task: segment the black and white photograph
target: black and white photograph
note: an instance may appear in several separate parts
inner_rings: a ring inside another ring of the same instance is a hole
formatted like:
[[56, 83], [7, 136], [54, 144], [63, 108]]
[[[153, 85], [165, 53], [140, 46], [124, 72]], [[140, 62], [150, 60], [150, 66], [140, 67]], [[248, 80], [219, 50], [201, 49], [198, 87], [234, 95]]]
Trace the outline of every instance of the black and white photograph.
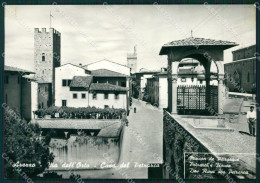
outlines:
[[67, 180], [83, 183], [91, 179], [119, 179], [132, 183], [139, 179], [171, 179], [181, 182], [192, 179], [196, 181], [207, 179], [214, 181], [222, 180], [231, 183], [241, 179], [252, 180], [257, 178], [257, 165], [260, 161], [260, 156], [257, 152], [257, 139], [259, 135], [257, 128], [257, 114], [259, 107], [257, 100], [258, 77], [257, 64], [260, 60], [257, 42], [256, 15], [260, 9], [260, 4], [253, 2], [249, 4], [212, 4], [206, 1], [195, 4], [161, 4], [155, 1], [149, 4], [113, 4], [105, 1], [98, 4], [63, 4], [54, 1], [46, 5], [1, 3], [4, 13], [4, 50], [1, 54], [3, 61], [1, 67], [1, 81], [2, 95], [1, 104], [3, 115], [3, 128], [2, 171], [4, 180], [22, 180], [29, 183], [40, 181]]

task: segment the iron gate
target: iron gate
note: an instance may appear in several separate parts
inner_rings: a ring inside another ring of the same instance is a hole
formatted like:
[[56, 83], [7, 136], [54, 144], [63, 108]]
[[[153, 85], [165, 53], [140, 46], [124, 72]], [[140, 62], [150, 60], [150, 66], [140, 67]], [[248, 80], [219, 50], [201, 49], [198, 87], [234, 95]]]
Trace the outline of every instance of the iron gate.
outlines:
[[179, 85], [177, 88], [177, 108], [178, 114], [202, 115], [213, 115], [217, 113], [218, 111], [218, 86], [210, 86], [210, 101], [209, 99], [210, 104], [208, 106], [206, 103], [206, 86], [201, 86], [197, 85], [191, 86], [183, 85]]

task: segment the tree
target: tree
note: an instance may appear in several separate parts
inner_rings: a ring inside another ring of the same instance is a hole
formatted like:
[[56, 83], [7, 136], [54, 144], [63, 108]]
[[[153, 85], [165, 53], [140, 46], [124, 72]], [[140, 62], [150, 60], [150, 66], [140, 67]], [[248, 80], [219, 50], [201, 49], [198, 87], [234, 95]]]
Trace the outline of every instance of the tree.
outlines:
[[49, 163], [53, 162], [54, 156], [53, 154], [49, 152], [48, 144], [45, 140], [40, 138], [40, 129], [39, 125], [27, 123], [25, 120], [21, 120], [20, 115], [13, 110], [9, 108], [5, 108], [4, 123], [4, 168], [4, 172], [5, 178], [24, 178], [25, 173], [29, 178], [35, 177], [39, 174], [43, 172], [49, 165]]

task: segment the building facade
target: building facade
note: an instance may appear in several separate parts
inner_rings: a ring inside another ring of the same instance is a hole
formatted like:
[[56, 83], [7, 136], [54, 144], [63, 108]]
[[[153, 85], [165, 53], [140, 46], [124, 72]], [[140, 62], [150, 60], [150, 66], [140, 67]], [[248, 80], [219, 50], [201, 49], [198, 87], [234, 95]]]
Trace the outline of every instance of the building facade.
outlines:
[[[121, 87], [131, 88], [130, 83], [130, 75], [131, 71], [130, 67], [108, 60], [105, 59], [100, 61], [94, 62], [84, 66], [82, 67], [84, 68], [91, 71], [93, 76], [94, 82], [109, 83], [114, 85], [123, 86]], [[127, 94], [127, 107], [128, 109], [130, 104], [129, 100], [130, 96], [130, 92], [128, 89]]]
[[[75, 75], [76, 76], [90, 76], [90, 71], [87, 70], [79, 66], [71, 64], [65, 64], [61, 66], [56, 68], [55, 69], [55, 86], [56, 84], [55, 91], [55, 106], [67, 106], [74, 107], [79, 106], [77, 107], [82, 107], [87, 105], [87, 101], [86, 104], [80, 102], [80, 104], [77, 104], [78, 101], [76, 100], [72, 100], [73, 98], [72, 93], [70, 90], [70, 85]], [[80, 90], [78, 94], [79, 96], [80, 94]], [[79, 105], [82, 103], [82, 106]]]
[[[97, 69], [92, 71], [88, 70], [84, 67], [77, 66], [72, 64], [66, 64], [56, 68], [55, 74], [56, 72], [56, 78], [55, 82], [56, 88], [55, 92], [56, 94], [55, 106], [81, 107], [89, 107], [108, 108], [106, 107], [115, 108], [123, 108], [128, 110], [128, 94], [129, 90], [126, 83], [128, 77], [116, 72], [102, 69], [101, 70]], [[116, 78], [120, 75], [123, 78]]]
[[32, 119], [33, 115], [32, 111], [37, 109], [38, 105], [38, 99], [37, 101], [38, 92], [37, 94], [38, 83], [33, 80], [29, 80], [25, 77], [30, 74], [33, 74], [33, 72], [9, 66], [5, 66], [4, 75], [4, 101], [6, 105], [20, 114], [22, 118], [28, 120]]
[[144, 95], [145, 91], [145, 88], [147, 83], [147, 79], [152, 77], [155, 74], [160, 72], [160, 70], [152, 70], [140, 69], [140, 71], [133, 74], [132, 73], [132, 78], [131, 87], [132, 93], [134, 98], [139, 98], [137, 99], [143, 100]]
[[233, 56], [233, 61], [228, 63], [224, 64], [224, 68], [226, 76], [226, 80], [225, 81], [228, 88], [230, 92], [241, 92], [254, 93], [257, 91], [255, 90], [256, 84], [256, 54], [255, 56], [256, 50], [256, 45], [252, 45], [252, 46], [247, 47], [236, 50], [232, 52]]
[[157, 74], [153, 75], [153, 77], [147, 79], [147, 87], [148, 101], [153, 105], [160, 108], [167, 108], [168, 106], [168, 88], [167, 73], [168, 72], [164, 71]]

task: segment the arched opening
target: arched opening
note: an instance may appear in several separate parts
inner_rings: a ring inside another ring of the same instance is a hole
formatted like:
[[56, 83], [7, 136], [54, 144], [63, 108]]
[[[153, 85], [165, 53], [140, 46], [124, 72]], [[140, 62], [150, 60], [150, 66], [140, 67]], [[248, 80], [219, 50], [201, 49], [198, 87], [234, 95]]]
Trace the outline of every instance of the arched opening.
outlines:
[[45, 61], [45, 53], [42, 53], [42, 61]]
[[177, 68], [177, 113], [187, 115], [187, 114], [192, 115], [211, 115], [209, 112], [213, 110], [208, 110], [209, 107], [217, 112], [218, 110], [218, 75], [219, 69], [216, 63], [214, 63], [212, 59], [210, 59], [199, 53], [188, 55], [183, 57], [180, 62], [176, 63]]

